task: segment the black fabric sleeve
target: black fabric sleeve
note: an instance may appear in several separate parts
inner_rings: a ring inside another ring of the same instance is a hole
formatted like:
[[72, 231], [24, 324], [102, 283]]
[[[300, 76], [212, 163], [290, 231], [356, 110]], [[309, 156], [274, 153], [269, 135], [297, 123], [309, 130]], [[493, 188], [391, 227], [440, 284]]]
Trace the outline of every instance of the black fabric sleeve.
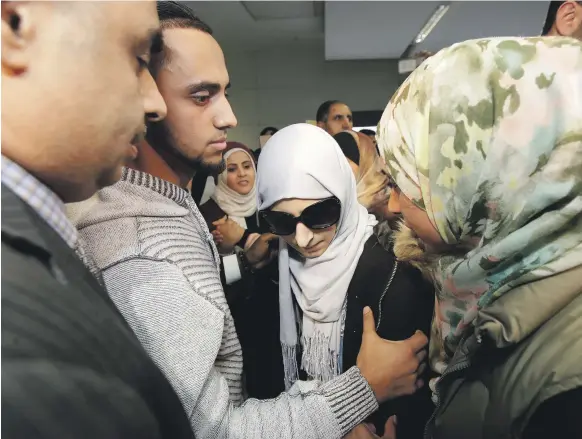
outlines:
[[249, 238], [250, 234], [249, 230], [247, 229], [245, 229], [243, 235], [239, 241], [236, 245], [244, 249], [248, 238]]
[[582, 422], [581, 418], [582, 410], [582, 386], [575, 389], [562, 393], [544, 402], [536, 411], [531, 418], [522, 435], [522, 439], [546, 439], [550, 438], [569, 439], [578, 439], [582, 438]]
[[198, 170], [193, 178], [191, 186], [191, 193], [192, 197], [197, 205], [199, 205], [206, 186], [207, 180], [210, 174], [206, 171], [201, 169]]
[[[357, 363], [357, 357], [362, 339], [363, 316], [362, 311], [365, 305], [372, 309], [377, 327], [377, 335], [388, 340], [404, 340], [413, 335], [417, 329], [429, 336], [434, 305], [434, 292], [432, 286], [426, 283], [419, 272], [405, 263], [396, 263], [396, 258], [392, 252], [384, 248], [374, 235], [366, 243], [348, 290], [347, 307], [343, 343], [343, 371]], [[429, 389], [427, 385], [413, 395], [396, 398], [381, 404], [377, 412], [368, 418], [367, 422], [373, 423], [379, 436], [383, 436], [385, 421], [395, 413], [399, 419], [396, 433], [397, 439], [413, 439], [422, 438], [425, 424], [434, 409]], [[428, 369], [422, 377], [426, 384]], [[394, 278], [390, 281], [394, 271]]]
[[63, 364], [56, 364], [41, 360], [16, 360], [2, 363], [2, 417], [1, 433], [3, 437], [14, 439], [71, 439], [75, 438], [94, 439], [140, 438], [155, 439], [161, 438], [157, 421], [139, 395], [117, 378], [101, 375], [95, 371]]
[[205, 203], [201, 206], [198, 207], [207, 224], [210, 231], [211, 231], [215, 228], [212, 223], [228, 215], [220, 208], [214, 200], [210, 199]]

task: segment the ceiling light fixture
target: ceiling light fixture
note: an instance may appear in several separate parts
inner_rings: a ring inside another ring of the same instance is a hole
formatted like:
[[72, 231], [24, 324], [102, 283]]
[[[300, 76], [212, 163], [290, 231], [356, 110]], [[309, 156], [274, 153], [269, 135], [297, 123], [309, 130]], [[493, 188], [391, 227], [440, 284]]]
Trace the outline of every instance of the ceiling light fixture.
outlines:
[[428, 36], [436, 26], [446, 13], [450, 7], [450, 3], [443, 3], [437, 7], [431, 16], [424, 25], [414, 40], [415, 44], [419, 44], [423, 42]]

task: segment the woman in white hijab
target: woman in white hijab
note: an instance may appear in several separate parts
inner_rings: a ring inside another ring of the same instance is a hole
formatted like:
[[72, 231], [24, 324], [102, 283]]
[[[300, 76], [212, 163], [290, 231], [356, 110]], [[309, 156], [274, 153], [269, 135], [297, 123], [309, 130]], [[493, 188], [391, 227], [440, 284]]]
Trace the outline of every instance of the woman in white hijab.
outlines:
[[[218, 175], [215, 189], [211, 199], [202, 205], [200, 209], [215, 237], [221, 253], [231, 253], [235, 247], [248, 248], [259, 235], [256, 219], [257, 206], [256, 201], [256, 187], [255, 183], [256, 167], [253, 153], [244, 145], [237, 142], [228, 142], [224, 155], [226, 169]], [[213, 230], [217, 224], [223, 223], [227, 219], [231, 219], [235, 224], [230, 229], [228, 235], [224, 236], [217, 231]]]
[[[368, 305], [375, 314], [378, 334], [384, 339], [399, 340], [408, 338], [418, 329], [428, 334], [433, 308], [433, 295], [419, 275], [410, 276], [412, 268], [399, 264], [392, 254], [379, 245], [373, 229], [377, 221], [358, 200], [354, 175], [345, 157], [335, 140], [322, 129], [307, 124], [297, 124], [282, 129], [271, 138], [262, 150], [257, 179], [259, 218], [268, 224], [271, 232], [280, 236], [279, 263], [279, 297], [281, 332], [286, 388], [298, 379], [301, 370], [308, 378], [326, 381], [355, 365], [362, 335], [362, 309]], [[389, 415], [398, 414], [398, 439], [422, 437], [422, 418], [430, 413], [430, 400], [427, 392], [420, 392], [412, 397], [394, 400], [382, 405], [372, 421], [380, 433]], [[301, 361], [297, 364], [299, 349]]]

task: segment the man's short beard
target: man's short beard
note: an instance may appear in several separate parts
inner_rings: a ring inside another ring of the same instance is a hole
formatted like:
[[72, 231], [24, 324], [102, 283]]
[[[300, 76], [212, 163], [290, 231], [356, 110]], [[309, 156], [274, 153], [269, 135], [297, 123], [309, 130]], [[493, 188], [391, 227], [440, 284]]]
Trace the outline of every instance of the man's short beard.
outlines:
[[205, 172], [213, 176], [222, 173], [226, 168], [226, 163], [223, 157], [219, 163], [205, 163], [201, 157], [191, 158], [185, 155], [178, 146], [174, 136], [173, 136], [165, 121], [149, 123], [146, 136], [148, 142], [155, 151], [172, 167], [178, 165], [181, 169], [185, 168], [191, 171], [192, 175], [197, 172]]
[[196, 161], [197, 167], [194, 171], [200, 171], [205, 172], [212, 176], [216, 176], [222, 173], [226, 168], [226, 161], [222, 157], [219, 163], [210, 164], [212, 163], [207, 163], [198, 158]]

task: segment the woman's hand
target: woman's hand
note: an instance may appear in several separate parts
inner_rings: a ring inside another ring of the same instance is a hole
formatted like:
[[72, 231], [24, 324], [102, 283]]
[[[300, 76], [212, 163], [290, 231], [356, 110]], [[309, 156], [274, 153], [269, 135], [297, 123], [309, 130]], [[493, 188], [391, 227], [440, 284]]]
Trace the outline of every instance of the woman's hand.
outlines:
[[384, 431], [384, 435], [380, 437], [376, 434], [374, 426], [370, 424], [360, 424], [353, 429], [350, 433], [343, 438], [346, 439], [396, 439], [396, 416], [391, 416], [387, 421], [385, 425]]
[[244, 248], [245, 251], [249, 250], [254, 243], [261, 235], [258, 233], [253, 233], [249, 235], [245, 243]]
[[248, 248], [245, 248], [245, 256], [249, 264], [255, 269], [260, 269], [266, 266], [276, 255], [277, 251], [270, 248], [269, 243], [274, 240], [278, 240], [277, 236], [270, 233], [265, 233], [257, 237]]
[[228, 218], [223, 218], [212, 223], [216, 228], [212, 233], [213, 236], [216, 243], [223, 252], [231, 252], [243, 236], [245, 231], [246, 230], [234, 221]]

